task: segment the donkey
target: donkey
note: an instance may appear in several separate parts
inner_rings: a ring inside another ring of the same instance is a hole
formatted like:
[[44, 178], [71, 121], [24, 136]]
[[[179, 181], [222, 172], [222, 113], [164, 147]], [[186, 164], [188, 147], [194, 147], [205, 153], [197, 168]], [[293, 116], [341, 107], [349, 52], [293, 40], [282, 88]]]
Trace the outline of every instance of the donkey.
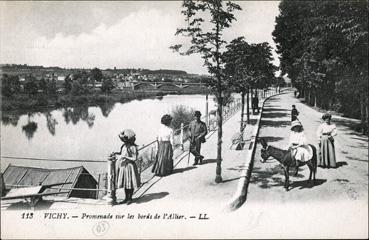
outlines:
[[313, 157], [309, 161], [305, 162], [298, 161], [297, 166], [296, 166], [296, 162], [289, 150], [284, 150], [268, 145], [265, 139], [260, 138], [260, 142], [263, 147], [261, 150], [261, 155], [262, 159], [261, 162], [265, 162], [271, 155], [275, 159], [282, 164], [284, 170], [285, 180], [284, 186], [287, 192], [289, 189], [289, 167], [296, 167], [295, 176], [297, 175], [298, 171], [298, 167], [306, 164], [309, 168], [310, 172], [309, 179], [309, 184], [313, 175], [313, 184], [315, 184], [315, 176], [317, 169], [317, 154], [315, 146], [309, 144], [313, 151]]

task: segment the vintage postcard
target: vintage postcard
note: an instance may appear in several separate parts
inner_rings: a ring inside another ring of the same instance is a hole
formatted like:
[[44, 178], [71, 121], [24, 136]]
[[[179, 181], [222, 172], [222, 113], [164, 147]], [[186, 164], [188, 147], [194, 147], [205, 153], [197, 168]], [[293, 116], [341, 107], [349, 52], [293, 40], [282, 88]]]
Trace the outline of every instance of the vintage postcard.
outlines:
[[0, 1], [1, 155], [1, 239], [156, 239], [343, 238], [368, 238], [368, 2], [363, 0], [347, 1], [241, 1], [210, 0], [203, 1], [184, 0], [180, 1]]

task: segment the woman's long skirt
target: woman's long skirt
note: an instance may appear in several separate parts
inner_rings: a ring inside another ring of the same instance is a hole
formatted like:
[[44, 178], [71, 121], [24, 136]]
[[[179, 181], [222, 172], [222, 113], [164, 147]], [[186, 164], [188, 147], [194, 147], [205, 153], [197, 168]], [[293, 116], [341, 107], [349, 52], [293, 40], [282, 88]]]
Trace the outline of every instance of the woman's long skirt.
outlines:
[[117, 162], [118, 165], [117, 170], [117, 188], [136, 189], [140, 186], [140, 177], [137, 166], [133, 161], [129, 161], [128, 163]]
[[173, 150], [170, 141], [160, 141], [158, 147], [157, 158], [157, 162], [155, 166], [154, 167], [154, 171], [155, 175], [160, 176], [165, 176], [171, 174], [173, 170]]
[[321, 142], [319, 152], [319, 161], [318, 166], [325, 167], [330, 167], [335, 168], [336, 166], [336, 160], [335, 151], [334, 142], [329, 139], [329, 136], [325, 135], [324, 134], [321, 138]]

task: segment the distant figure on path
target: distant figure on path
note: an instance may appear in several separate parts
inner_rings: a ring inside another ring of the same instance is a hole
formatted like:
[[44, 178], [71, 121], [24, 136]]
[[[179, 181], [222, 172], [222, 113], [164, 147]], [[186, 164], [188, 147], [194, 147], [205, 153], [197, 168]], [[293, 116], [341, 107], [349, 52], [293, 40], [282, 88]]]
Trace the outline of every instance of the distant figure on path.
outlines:
[[291, 116], [291, 122], [298, 120], [297, 116], [299, 115], [299, 111], [297, 110], [295, 105], [292, 105]]
[[319, 141], [319, 155], [318, 166], [330, 168], [330, 167], [335, 168], [336, 166], [336, 159], [335, 152], [334, 139], [333, 137], [337, 135], [336, 125], [332, 124], [331, 123], [331, 114], [327, 113], [325, 113], [322, 117], [322, 118], [324, 122], [318, 127], [317, 134]]
[[297, 161], [305, 162], [309, 160], [313, 157], [313, 152], [312, 148], [308, 145], [307, 139], [304, 133], [304, 130], [302, 124], [298, 121], [294, 121], [291, 123], [291, 127], [290, 140], [289, 146], [292, 152], [292, 155], [296, 161], [296, 168], [300, 165]]
[[123, 144], [119, 153], [112, 153], [111, 157], [115, 156], [117, 160], [116, 164], [117, 172], [116, 170], [117, 182], [117, 188], [125, 188], [125, 199], [122, 204], [126, 203], [131, 205], [134, 189], [137, 189], [140, 185], [140, 177], [137, 166], [135, 162], [137, 159], [138, 154], [137, 147], [135, 143], [136, 137], [135, 139], [135, 134], [131, 129], [126, 129], [119, 134], [119, 137], [124, 144]]
[[254, 115], [257, 110], [258, 115], [259, 113], [259, 100], [257, 94], [254, 94], [252, 98], [252, 110]]
[[296, 99], [297, 95], [297, 90], [295, 90], [294, 92], [294, 96]]
[[207, 133], [207, 127], [205, 123], [200, 120], [201, 116], [201, 115], [200, 111], [195, 111], [194, 115], [196, 119], [191, 122], [189, 126], [190, 149], [190, 152], [195, 156], [194, 163], [193, 165], [197, 165], [199, 163], [201, 164], [204, 157], [200, 153], [201, 148], [201, 144], [205, 142], [205, 137]]
[[166, 113], [161, 119], [162, 124], [159, 130], [158, 135], [158, 146], [157, 159], [154, 165], [152, 170], [156, 176], [165, 176], [171, 174], [173, 170], [173, 148], [172, 148], [174, 140], [174, 133], [173, 129], [169, 127], [172, 121], [172, 117]]

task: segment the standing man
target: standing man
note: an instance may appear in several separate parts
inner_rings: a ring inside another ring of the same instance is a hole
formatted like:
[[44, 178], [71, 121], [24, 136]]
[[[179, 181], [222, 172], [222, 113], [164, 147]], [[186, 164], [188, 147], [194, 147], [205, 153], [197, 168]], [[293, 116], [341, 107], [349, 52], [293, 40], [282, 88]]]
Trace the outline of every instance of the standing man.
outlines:
[[255, 114], [255, 109], [259, 115], [259, 100], [257, 94], [254, 94], [253, 98], [252, 99], [252, 106], [253, 114]]
[[298, 120], [297, 117], [299, 114], [298, 110], [296, 109], [295, 105], [292, 105], [291, 116], [291, 122], [296, 121], [294, 120]]
[[195, 156], [194, 163], [193, 165], [197, 165], [199, 163], [201, 164], [204, 157], [200, 153], [201, 147], [201, 143], [205, 143], [205, 137], [207, 133], [207, 127], [205, 123], [200, 120], [201, 116], [201, 115], [200, 111], [195, 111], [194, 116], [195, 114], [195, 120], [192, 121], [189, 126], [190, 147], [190, 152]]

